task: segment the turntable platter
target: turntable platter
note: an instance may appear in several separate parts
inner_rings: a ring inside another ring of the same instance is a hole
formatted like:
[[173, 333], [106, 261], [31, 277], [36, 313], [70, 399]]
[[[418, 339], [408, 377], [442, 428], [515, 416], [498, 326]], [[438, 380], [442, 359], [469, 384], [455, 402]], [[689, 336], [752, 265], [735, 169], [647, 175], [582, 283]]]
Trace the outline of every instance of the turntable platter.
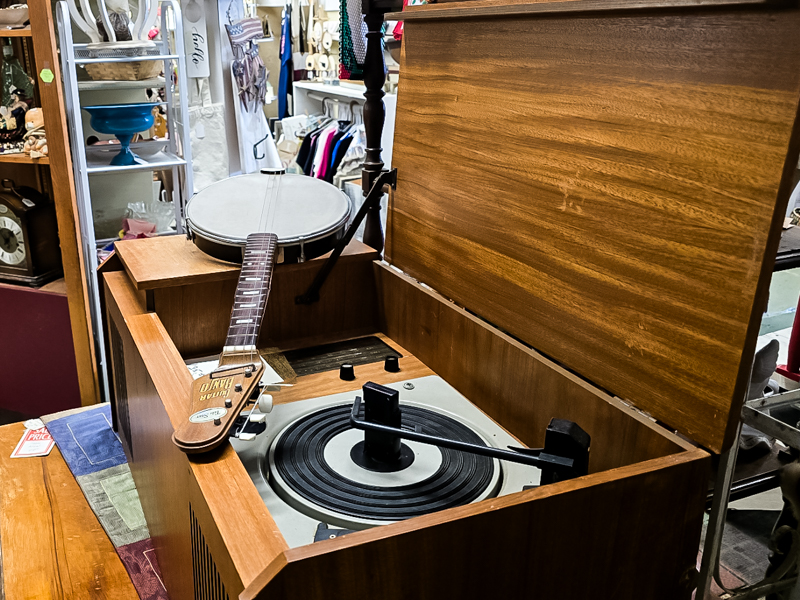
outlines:
[[[526, 486], [539, 484], [541, 470], [537, 468], [405, 440], [406, 451], [414, 456], [411, 464], [391, 472], [376, 472], [361, 467], [352, 460], [351, 451], [364, 437], [364, 432], [349, 427], [348, 418], [356, 391], [305, 400], [277, 404], [267, 418], [267, 430], [250, 443], [231, 438], [231, 444], [239, 455], [270, 513], [291, 548], [313, 543], [320, 523], [347, 530], [360, 530], [489, 498], [521, 491]], [[401, 392], [403, 427], [421, 425], [424, 431], [500, 448], [520, 443], [438, 376], [428, 376], [386, 385]]]
[[[499, 465], [495, 459], [408, 441], [404, 446], [409, 458], [401, 469], [391, 472], [375, 472], [358, 465], [352, 458], [364, 436], [362, 432], [350, 428], [349, 419], [351, 403], [327, 408], [311, 413], [289, 425], [278, 436], [273, 444], [268, 458], [270, 479], [276, 492], [288, 503], [307, 514], [314, 514], [321, 520], [348, 528], [356, 528], [405, 519], [464, 504], [496, 495], [500, 484]], [[404, 404], [402, 408], [402, 424], [404, 428], [420, 428], [427, 433], [485, 446], [487, 442], [466, 425], [446, 415], [427, 408]]]

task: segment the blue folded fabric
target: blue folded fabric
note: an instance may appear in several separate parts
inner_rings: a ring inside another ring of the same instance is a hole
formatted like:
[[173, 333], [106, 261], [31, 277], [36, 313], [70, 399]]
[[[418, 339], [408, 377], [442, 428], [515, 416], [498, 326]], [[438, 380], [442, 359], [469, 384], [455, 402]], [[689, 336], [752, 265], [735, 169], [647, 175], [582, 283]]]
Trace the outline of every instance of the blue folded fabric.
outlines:
[[57, 444], [65, 460], [76, 477], [89, 474], [122, 464], [127, 462], [120, 440], [111, 428], [110, 405], [106, 404], [95, 410], [73, 414], [47, 423], [47, 427]]

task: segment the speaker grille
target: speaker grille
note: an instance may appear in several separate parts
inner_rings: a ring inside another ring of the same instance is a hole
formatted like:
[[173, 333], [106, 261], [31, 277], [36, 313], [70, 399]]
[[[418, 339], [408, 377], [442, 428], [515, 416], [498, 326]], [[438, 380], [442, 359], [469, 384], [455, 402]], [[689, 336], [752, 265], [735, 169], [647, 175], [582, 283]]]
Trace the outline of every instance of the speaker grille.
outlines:
[[189, 507], [191, 527], [191, 542], [194, 582], [194, 600], [230, 600], [215, 563], [207, 545], [202, 531], [190, 503]]
[[113, 319], [109, 319], [110, 331], [110, 344], [112, 355], [112, 360], [115, 397], [117, 427], [122, 429], [124, 444], [125, 442], [132, 462], [134, 457], [130, 426], [126, 376], [123, 343], [122, 338]]

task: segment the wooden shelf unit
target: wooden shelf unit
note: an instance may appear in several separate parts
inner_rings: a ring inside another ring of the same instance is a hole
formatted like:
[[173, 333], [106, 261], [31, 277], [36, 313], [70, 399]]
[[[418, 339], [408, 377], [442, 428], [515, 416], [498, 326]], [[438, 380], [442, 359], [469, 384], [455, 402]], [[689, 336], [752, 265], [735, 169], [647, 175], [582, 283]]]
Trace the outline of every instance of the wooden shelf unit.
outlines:
[[16, 154], [10, 154], [0, 155], [0, 163], [32, 164], [37, 165], [50, 165], [49, 157], [36, 158], [32, 158], [28, 155], [21, 153]]
[[[58, 48], [56, 40], [52, 7], [48, 0], [28, 0], [30, 26], [24, 29], [0, 30], [0, 37], [31, 38], [23, 40], [32, 51], [33, 59], [29, 75], [35, 79], [37, 105], [43, 109], [44, 122], [50, 156], [35, 160], [22, 154], [0, 155], [0, 164], [18, 184], [34, 179], [30, 172], [35, 170], [35, 178], [40, 182], [50, 179], [47, 186], [55, 205], [71, 329], [80, 389], [81, 405], [95, 404], [99, 399], [94, 342], [88, 312], [87, 291], [82, 269], [82, 245], [79, 227], [74, 178], [66, 121], [66, 114]], [[54, 76], [42, 78], [41, 71], [46, 66]]]
[[32, 31], [30, 26], [22, 29], [6, 29], [0, 30], [0, 38], [7, 37], [32, 37]]

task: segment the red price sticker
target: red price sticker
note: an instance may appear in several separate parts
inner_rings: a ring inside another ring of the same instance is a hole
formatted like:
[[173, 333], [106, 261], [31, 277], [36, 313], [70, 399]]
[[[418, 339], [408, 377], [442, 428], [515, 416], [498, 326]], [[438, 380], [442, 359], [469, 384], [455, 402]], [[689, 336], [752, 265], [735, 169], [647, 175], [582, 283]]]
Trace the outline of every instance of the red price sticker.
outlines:
[[48, 430], [44, 427], [36, 430], [27, 429], [11, 455], [11, 458], [45, 456], [50, 453], [55, 443]]

